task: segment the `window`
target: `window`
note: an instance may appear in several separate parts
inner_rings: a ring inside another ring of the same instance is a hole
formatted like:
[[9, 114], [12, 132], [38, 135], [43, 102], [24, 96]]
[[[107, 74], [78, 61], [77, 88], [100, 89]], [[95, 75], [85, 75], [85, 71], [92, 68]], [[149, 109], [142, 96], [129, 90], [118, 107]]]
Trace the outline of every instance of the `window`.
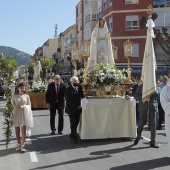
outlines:
[[84, 0], [84, 4], [88, 3], [88, 0]]
[[107, 8], [107, 0], [104, 0], [103, 3], [103, 7], [105, 11]]
[[109, 18], [109, 29], [112, 33], [113, 26], [112, 22], [112, 18]]
[[125, 4], [138, 4], [139, 2], [139, 0], [125, 0]]
[[89, 22], [90, 20], [90, 14], [89, 14], [85, 16], [85, 23]]
[[139, 45], [140, 44], [137, 43], [133, 44], [133, 57], [139, 57]]
[[112, 0], [109, 0], [109, 6], [112, 6]]
[[138, 15], [128, 15], [130, 16], [126, 16], [126, 30], [138, 30], [138, 26], [139, 28], [138, 23], [139, 22], [138, 19], [139, 21]]
[[92, 21], [96, 21], [96, 14], [92, 14]]
[[102, 12], [102, 7], [99, 7], [98, 11], [99, 13]]
[[78, 16], [80, 13], [80, 8], [76, 8], [76, 15]]

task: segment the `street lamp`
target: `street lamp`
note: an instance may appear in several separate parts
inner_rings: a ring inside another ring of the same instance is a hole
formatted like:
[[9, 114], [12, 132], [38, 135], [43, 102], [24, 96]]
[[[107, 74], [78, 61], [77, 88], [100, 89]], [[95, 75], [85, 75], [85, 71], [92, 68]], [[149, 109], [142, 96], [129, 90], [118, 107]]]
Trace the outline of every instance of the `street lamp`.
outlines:
[[83, 80], [83, 84], [87, 84], [87, 76], [88, 72], [87, 67], [87, 60], [89, 56], [90, 50], [90, 42], [86, 40], [84, 40], [83, 42], [82, 40], [81, 49], [82, 54], [81, 55], [84, 61], [84, 65]]
[[130, 60], [133, 56], [133, 42], [128, 39], [127, 41], [123, 43], [124, 47], [124, 54], [126, 59], [127, 57], [128, 62], [128, 66], [127, 73], [128, 74], [127, 81], [128, 83], [132, 83], [131, 76]]
[[77, 61], [79, 61], [79, 49], [76, 44], [75, 44], [71, 46], [71, 60], [73, 61], [74, 67], [74, 75], [78, 74], [77, 73]]

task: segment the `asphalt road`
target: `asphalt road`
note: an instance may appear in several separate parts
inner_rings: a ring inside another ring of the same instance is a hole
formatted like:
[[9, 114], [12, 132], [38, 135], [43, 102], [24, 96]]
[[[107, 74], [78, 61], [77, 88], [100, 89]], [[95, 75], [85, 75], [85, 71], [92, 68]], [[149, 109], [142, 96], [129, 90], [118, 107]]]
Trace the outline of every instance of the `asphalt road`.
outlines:
[[[165, 130], [161, 130], [157, 131], [157, 141], [159, 145], [159, 149], [150, 148], [148, 141], [150, 137], [150, 132], [145, 128], [143, 132], [144, 139], [140, 140], [139, 144], [137, 146], [133, 146], [134, 139], [115, 139], [85, 140], [81, 140], [76, 144], [72, 144], [69, 139], [70, 127], [68, 115], [66, 113], [64, 116], [65, 123], [64, 128], [63, 135], [56, 135], [52, 136], [50, 135], [49, 116], [49, 110], [33, 110], [34, 120], [34, 126], [32, 130], [32, 134], [30, 138], [27, 138], [27, 142], [26, 149], [28, 150], [25, 154], [15, 151], [16, 142], [15, 135], [13, 129], [13, 136], [9, 145], [8, 149], [5, 148], [5, 137], [2, 129], [3, 117], [1, 115], [0, 117], [0, 170], [38, 170], [36, 169], [45, 170], [115, 170], [146, 170], [151, 169], [170, 170], [170, 150], [167, 143], [165, 132]], [[2, 113], [2, 109], [5, 103], [1, 98], [0, 100], [0, 116]], [[56, 118], [56, 125], [57, 123], [57, 116]]]

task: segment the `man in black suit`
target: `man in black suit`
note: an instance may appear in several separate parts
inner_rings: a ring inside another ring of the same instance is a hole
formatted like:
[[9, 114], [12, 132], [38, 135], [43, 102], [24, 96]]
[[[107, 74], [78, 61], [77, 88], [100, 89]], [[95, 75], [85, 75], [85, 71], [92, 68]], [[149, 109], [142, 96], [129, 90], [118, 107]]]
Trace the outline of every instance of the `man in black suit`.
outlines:
[[137, 133], [137, 137], [134, 142], [134, 146], [135, 144], [136, 146], [141, 138], [141, 134], [143, 130], [143, 128], [147, 121], [147, 116], [148, 106], [149, 108], [149, 112], [150, 124], [151, 136], [150, 147], [157, 148], [159, 148], [155, 141], [156, 135], [156, 125], [155, 116], [158, 108], [158, 104], [157, 100], [158, 98], [158, 94], [156, 93], [152, 95], [151, 96], [149, 100], [143, 103], [142, 100], [142, 96], [143, 84], [140, 84], [137, 88], [135, 95], [135, 99], [139, 101], [139, 105], [138, 110], [140, 112], [139, 116], [140, 115], [138, 126]]
[[62, 83], [60, 81], [60, 77], [59, 75], [55, 75], [54, 80], [54, 82], [50, 83], [48, 86], [48, 88], [46, 94], [46, 99], [47, 107], [50, 111], [50, 121], [51, 131], [51, 135], [54, 135], [56, 132], [55, 124], [55, 120], [56, 110], [58, 110], [58, 116], [59, 114], [58, 121], [58, 134], [62, 135], [64, 119], [63, 117], [64, 113], [64, 96], [66, 88], [66, 86]]
[[[137, 79], [137, 83], [132, 86], [132, 96], [135, 97], [135, 93], [137, 89], [138, 85], [142, 84], [141, 83], [141, 78], [139, 77], [137, 77], [136, 81]], [[137, 99], [136, 102], [136, 123], [138, 126], [139, 118], [139, 113], [138, 109], [139, 105], [139, 101]]]
[[83, 99], [83, 94], [82, 87], [79, 85], [78, 84], [79, 82], [78, 77], [74, 76], [70, 79], [71, 84], [66, 90], [65, 96], [66, 102], [66, 109], [70, 119], [71, 128], [71, 132], [70, 137], [73, 141], [73, 143], [77, 143], [78, 136], [77, 133], [77, 127], [79, 123], [80, 117], [81, 111], [82, 113], [81, 102], [82, 97]]

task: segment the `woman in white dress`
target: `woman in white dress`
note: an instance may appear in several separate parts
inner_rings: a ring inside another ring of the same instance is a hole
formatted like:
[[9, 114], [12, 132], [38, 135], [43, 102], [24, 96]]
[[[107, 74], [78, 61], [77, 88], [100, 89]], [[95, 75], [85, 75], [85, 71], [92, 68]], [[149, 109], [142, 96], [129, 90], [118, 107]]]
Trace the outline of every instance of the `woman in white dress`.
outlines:
[[102, 18], [100, 18], [99, 21], [95, 27], [91, 35], [90, 55], [90, 56], [88, 60], [88, 68], [93, 66], [97, 63], [102, 63], [106, 66], [109, 62], [110, 65], [115, 65], [113, 53], [112, 44], [109, 30], [108, 29], [105, 20]]
[[[12, 120], [12, 124], [15, 128], [16, 137], [18, 144], [17, 148], [15, 149], [19, 151], [20, 149], [23, 152], [27, 151], [25, 149], [26, 131], [27, 117], [25, 111], [26, 113], [25, 107], [26, 109], [28, 105], [31, 109], [31, 104], [29, 95], [27, 94], [25, 94], [25, 87], [24, 83], [20, 83], [18, 86], [18, 88], [19, 94], [16, 94], [14, 95], [12, 100], [14, 104], [14, 107]], [[22, 136], [21, 140], [20, 138], [20, 131], [22, 135]], [[31, 121], [33, 121], [32, 119]]]

